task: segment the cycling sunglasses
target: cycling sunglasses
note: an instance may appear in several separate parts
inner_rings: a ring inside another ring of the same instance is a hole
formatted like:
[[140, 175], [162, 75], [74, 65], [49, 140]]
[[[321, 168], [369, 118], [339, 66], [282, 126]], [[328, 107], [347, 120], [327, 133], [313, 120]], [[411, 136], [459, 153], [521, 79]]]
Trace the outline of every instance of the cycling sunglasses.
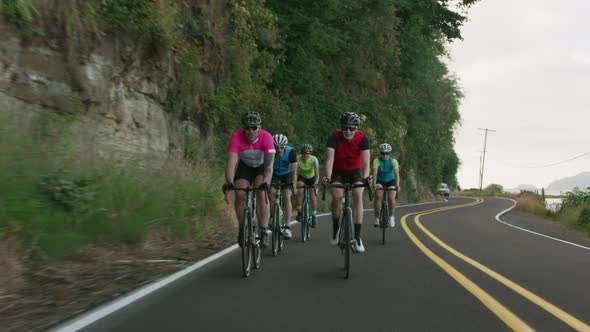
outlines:
[[354, 126], [344, 126], [343, 128], [342, 126], [342, 131], [346, 131], [355, 132], [358, 128]]
[[252, 126], [248, 127], [244, 127], [242, 128], [246, 131], [255, 131], [259, 129], [259, 127], [257, 126]]
[[387, 152], [380, 152], [381, 155], [388, 155], [391, 153]]

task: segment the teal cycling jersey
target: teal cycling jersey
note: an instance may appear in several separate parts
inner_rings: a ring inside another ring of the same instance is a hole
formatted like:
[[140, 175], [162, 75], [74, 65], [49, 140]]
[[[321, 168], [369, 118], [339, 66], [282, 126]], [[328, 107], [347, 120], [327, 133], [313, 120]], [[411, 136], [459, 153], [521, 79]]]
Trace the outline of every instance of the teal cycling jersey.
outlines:
[[297, 156], [296, 152], [292, 147], [287, 145], [284, 152], [279, 156], [278, 151], [275, 157], [273, 167], [273, 175], [285, 175], [291, 172], [291, 163], [297, 163]]
[[376, 158], [373, 163], [373, 169], [378, 168], [377, 179], [378, 181], [389, 182], [395, 179], [395, 174], [394, 170], [399, 168], [398, 162], [394, 158], [390, 156], [388, 159], [384, 160], [381, 158]]

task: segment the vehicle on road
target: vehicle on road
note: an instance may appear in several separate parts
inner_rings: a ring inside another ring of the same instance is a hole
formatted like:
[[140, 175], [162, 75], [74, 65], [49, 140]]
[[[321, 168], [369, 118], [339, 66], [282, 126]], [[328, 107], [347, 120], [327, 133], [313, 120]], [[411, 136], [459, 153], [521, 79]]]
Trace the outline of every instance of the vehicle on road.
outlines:
[[448, 185], [445, 183], [440, 183], [437, 190], [437, 193], [440, 195], [448, 197], [450, 195], [450, 191]]

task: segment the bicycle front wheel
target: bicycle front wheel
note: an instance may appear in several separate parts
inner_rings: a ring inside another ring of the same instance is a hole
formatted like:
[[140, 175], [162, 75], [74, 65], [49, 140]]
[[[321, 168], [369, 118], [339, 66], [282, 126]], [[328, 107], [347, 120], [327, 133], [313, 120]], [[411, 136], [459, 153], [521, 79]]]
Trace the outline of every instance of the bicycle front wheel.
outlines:
[[309, 218], [307, 205], [305, 201], [304, 200], [304, 205], [302, 209], [302, 215], [300, 219], [301, 225], [301, 239], [303, 243], [307, 240], [307, 234], [309, 225], [308, 224], [308, 218]]
[[261, 248], [260, 243], [261, 245], [261, 239], [257, 236], [258, 228], [253, 224], [257, 221], [253, 218], [251, 220], [251, 224], [253, 225], [252, 230], [252, 234], [251, 238], [252, 240], [251, 250], [253, 258], [253, 265], [254, 269], [258, 269], [260, 266]]
[[[388, 223], [389, 213], [387, 205], [384, 205], [382, 209], [381, 208], [380, 223], [380, 227], [382, 231], [382, 244], [385, 244], [385, 238], [386, 228], [388, 227]], [[386, 202], [383, 203], [386, 204]]]
[[343, 223], [342, 228], [343, 226], [343, 244], [342, 242], [344, 253], [344, 258], [345, 278], [348, 279], [350, 274], [350, 258], [352, 239], [352, 210], [349, 208], [347, 208], [344, 213]]
[[272, 252], [273, 256], [277, 255], [280, 248], [280, 225], [279, 221], [280, 215], [280, 208], [278, 204], [275, 204], [274, 209], [274, 213], [272, 223]]
[[308, 240], [310, 239], [311, 227], [310, 228], [311, 224], [312, 217], [310, 204], [309, 200], [309, 196], [306, 200], [306, 208], [305, 206], [306, 214], [306, 238]]
[[252, 227], [250, 213], [245, 210], [243, 230], [243, 235], [241, 243], [241, 251], [242, 267], [243, 277], [247, 277], [250, 275], [251, 259], [251, 250], [250, 248], [252, 244], [251, 241], [252, 231]]

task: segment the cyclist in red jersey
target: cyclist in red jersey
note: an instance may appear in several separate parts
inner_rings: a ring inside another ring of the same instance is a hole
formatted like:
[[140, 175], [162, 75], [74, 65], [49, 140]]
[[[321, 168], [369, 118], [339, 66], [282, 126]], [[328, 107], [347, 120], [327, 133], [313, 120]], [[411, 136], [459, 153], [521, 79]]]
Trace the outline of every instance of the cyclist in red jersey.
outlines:
[[[368, 137], [358, 129], [360, 118], [358, 114], [351, 112], [344, 112], [340, 118], [341, 130], [337, 130], [328, 138], [326, 154], [325, 175], [322, 181], [324, 184], [333, 183], [341, 183], [364, 184], [370, 177], [370, 143]], [[365, 249], [360, 236], [363, 219], [363, 203], [362, 196], [364, 187], [352, 189], [353, 205], [353, 214], [355, 237], [353, 244], [354, 252], [363, 253]], [[338, 241], [339, 222], [342, 211], [342, 201], [344, 190], [340, 188], [330, 188], [332, 196], [331, 209], [333, 220], [333, 232], [330, 244], [336, 245]]]
[[[270, 189], [275, 151], [272, 135], [268, 132], [260, 128], [261, 118], [257, 112], [248, 112], [242, 115], [241, 121], [243, 128], [235, 132], [232, 136], [229, 143], [225, 175], [226, 181], [222, 189], [225, 193], [235, 188], [246, 188], [251, 186], [265, 190], [256, 192], [256, 212], [260, 230], [261, 245], [262, 249], [268, 246], [268, 227], [270, 212], [270, 204], [266, 203], [265, 196]], [[240, 225], [238, 239], [238, 244], [242, 242], [244, 218], [243, 212], [246, 202], [246, 193], [242, 191], [235, 191], [235, 210]]]

